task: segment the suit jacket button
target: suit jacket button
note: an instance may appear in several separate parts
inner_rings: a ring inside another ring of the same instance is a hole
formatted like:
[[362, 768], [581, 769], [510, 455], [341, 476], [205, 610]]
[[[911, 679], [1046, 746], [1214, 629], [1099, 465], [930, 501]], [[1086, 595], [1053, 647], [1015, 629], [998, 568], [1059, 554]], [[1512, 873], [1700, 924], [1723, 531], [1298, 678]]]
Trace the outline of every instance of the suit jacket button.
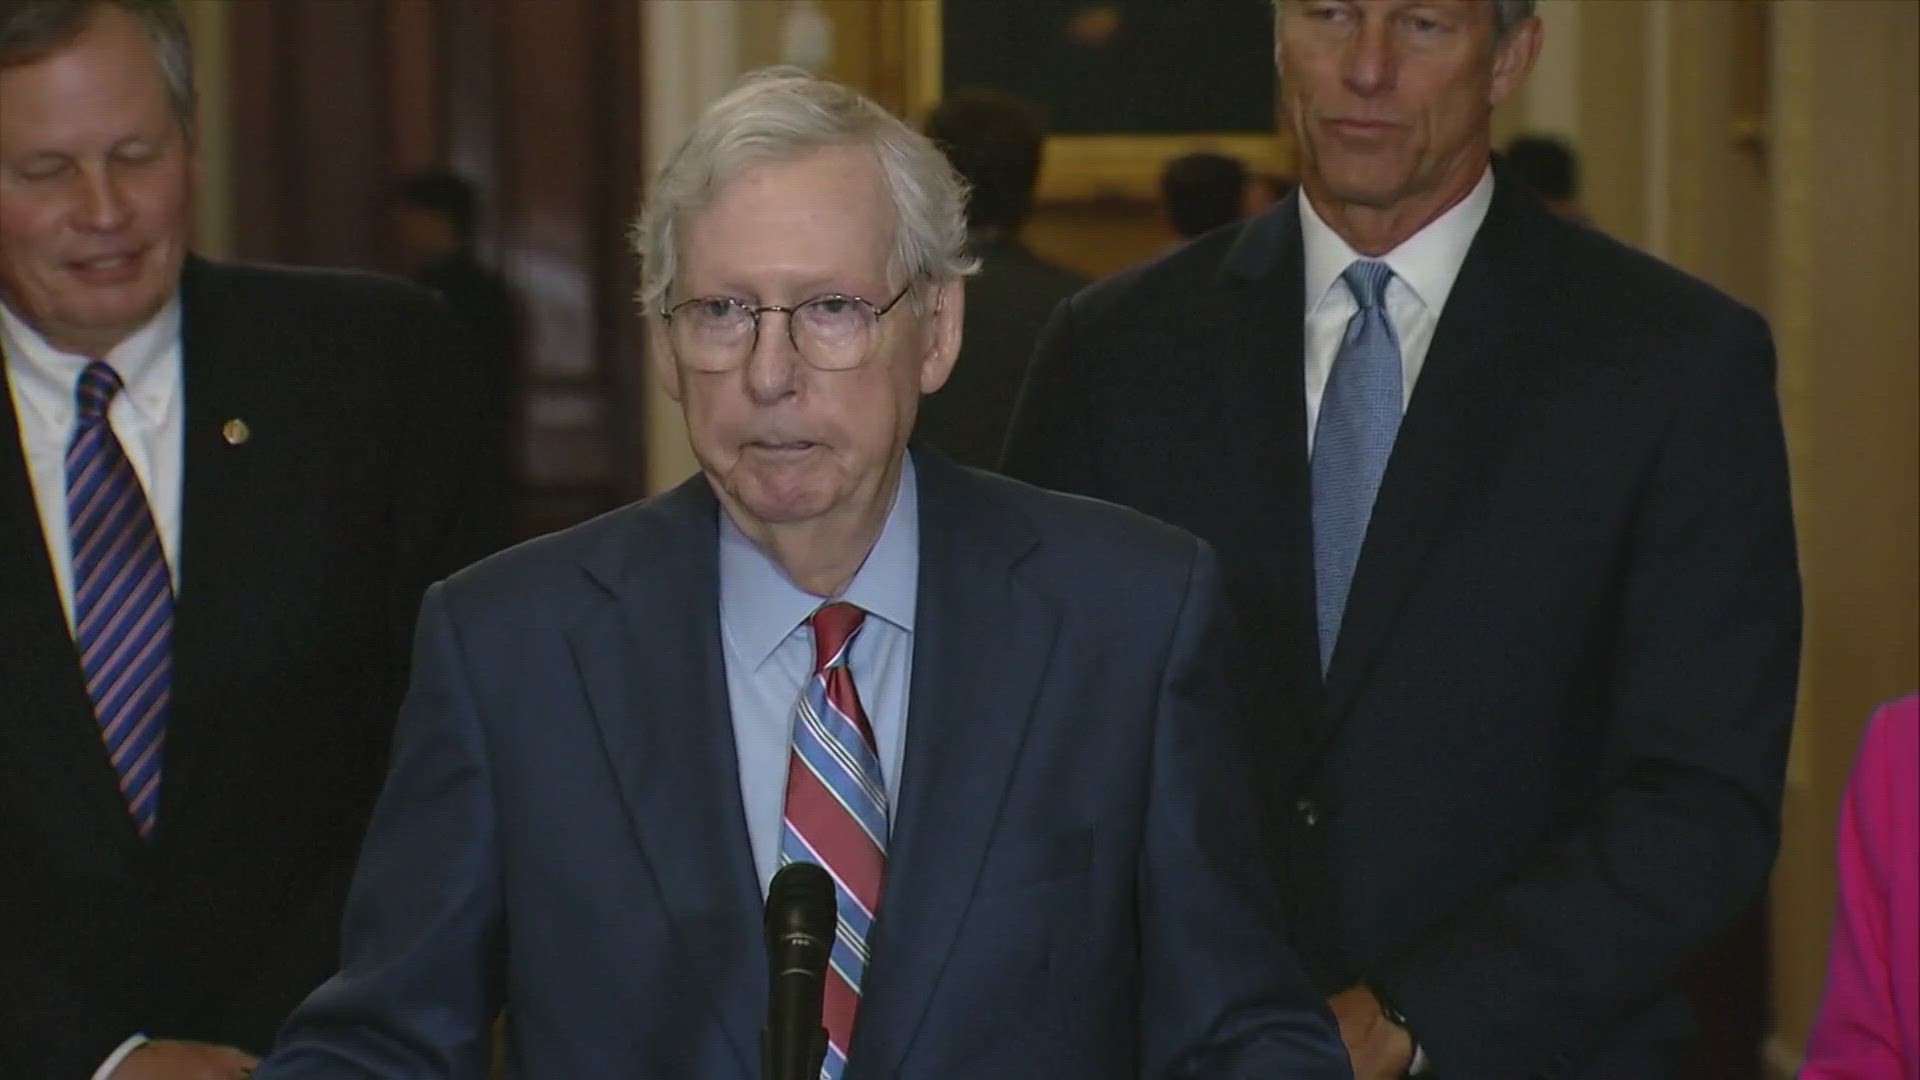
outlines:
[[1317, 826], [1321, 817], [1321, 811], [1317, 804], [1309, 799], [1302, 799], [1297, 802], [1295, 809], [1298, 818], [1305, 827], [1313, 828]]

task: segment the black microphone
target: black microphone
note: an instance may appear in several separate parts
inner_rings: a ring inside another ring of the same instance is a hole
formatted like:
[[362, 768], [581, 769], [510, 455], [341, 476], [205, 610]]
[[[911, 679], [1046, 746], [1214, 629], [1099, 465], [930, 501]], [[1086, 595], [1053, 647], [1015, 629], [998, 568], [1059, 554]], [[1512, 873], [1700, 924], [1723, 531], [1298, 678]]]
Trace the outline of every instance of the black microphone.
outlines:
[[771, 980], [766, 1027], [763, 1036], [763, 1064], [765, 1080], [818, 1080], [827, 1048], [827, 1036], [822, 1023], [825, 976], [838, 920], [833, 880], [823, 868], [810, 862], [794, 862], [779, 870], [771, 882], [765, 913], [765, 929]]

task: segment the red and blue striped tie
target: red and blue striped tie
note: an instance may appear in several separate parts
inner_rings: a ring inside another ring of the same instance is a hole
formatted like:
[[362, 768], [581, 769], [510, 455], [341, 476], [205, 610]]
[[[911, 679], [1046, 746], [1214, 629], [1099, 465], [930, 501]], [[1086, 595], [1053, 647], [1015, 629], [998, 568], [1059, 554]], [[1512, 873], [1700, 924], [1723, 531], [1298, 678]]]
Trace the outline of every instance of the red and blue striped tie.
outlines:
[[846, 660], [866, 612], [848, 603], [832, 603], [819, 608], [811, 618], [816, 654], [815, 672], [802, 694], [794, 725], [780, 860], [782, 865], [798, 861], [814, 862], [828, 870], [836, 885], [838, 922], [825, 989], [824, 1021], [829, 1044], [822, 1071], [824, 1080], [839, 1080], [846, 1067], [865, 968], [869, 959], [868, 940], [881, 895], [888, 827], [887, 801], [873, 733], [861, 705]]
[[107, 418], [109, 404], [124, 384], [109, 365], [94, 361], [81, 374], [76, 391], [78, 418], [66, 457], [68, 532], [72, 553], [75, 637], [87, 686], [107, 750], [139, 833], [150, 838], [156, 823], [171, 680], [172, 580], [146, 495]]

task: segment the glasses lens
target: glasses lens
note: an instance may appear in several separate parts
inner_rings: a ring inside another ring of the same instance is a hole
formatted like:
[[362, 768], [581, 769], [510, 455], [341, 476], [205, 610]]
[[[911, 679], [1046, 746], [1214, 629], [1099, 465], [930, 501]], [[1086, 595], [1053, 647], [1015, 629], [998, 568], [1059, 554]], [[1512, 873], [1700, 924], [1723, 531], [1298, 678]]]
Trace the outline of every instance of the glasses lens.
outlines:
[[744, 353], [750, 349], [754, 331], [754, 316], [745, 306], [728, 298], [697, 298], [672, 308], [669, 329], [676, 351], [687, 364], [705, 370], [724, 370], [735, 365]]
[[793, 316], [794, 337], [804, 357], [811, 364], [824, 370], [844, 370], [859, 366], [866, 359], [877, 317], [872, 306], [860, 298], [832, 295], [817, 298], [799, 306]]

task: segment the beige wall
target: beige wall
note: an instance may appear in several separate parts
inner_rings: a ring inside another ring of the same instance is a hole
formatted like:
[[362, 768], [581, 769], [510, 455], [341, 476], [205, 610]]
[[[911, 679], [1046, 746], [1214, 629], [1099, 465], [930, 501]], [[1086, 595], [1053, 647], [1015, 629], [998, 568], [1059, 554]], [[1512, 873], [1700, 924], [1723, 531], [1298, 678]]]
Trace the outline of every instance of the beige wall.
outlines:
[[1920, 7], [1909, 0], [1781, 1], [1775, 11], [1773, 148], [1773, 317], [1782, 357], [1783, 397], [1793, 458], [1807, 600], [1807, 643], [1782, 857], [1776, 880], [1776, 1057], [1784, 1063], [1796, 1058], [1823, 979], [1832, 886], [1832, 837], [1838, 802], [1869, 708], [1920, 683], [1920, 419], [1920, 303], [1920, 225], [1915, 208], [1920, 186], [1920, 87], [1914, 60], [1920, 49]]
[[[1582, 153], [1589, 210], [1600, 227], [1713, 282], [1768, 314], [1779, 346], [1782, 407], [1789, 438], [1806, 592], [1807, 629], [1801, 698], [1773, 907], [1775, 1035], [1767, 1050], [1775, 1075], [1791, 1075], [1821, 991], [1833, 889], [1832, 839], [1836, 810], [1862, 724], [1871, 707], [1920, 681], [1920, 325], [1916, 153], [1920, 138], [1914, 56], [1920, 52], [1920, 7], [1909, 0], [1774, 0], [1769, 43], [1742, 36], [1763, 0], [1660, 0], [1644, 3], [1543, 0], [1548, 40], [1536, 78], [1506, 123], [1568, 136]], [[1748, 64], [1772, 94], [1763, 131], [1742, 123], [1737, 105]]]
[[197, 147], [201, 174], [195, 205], [195, 246], [201, 252], [218, 257], [232, 251], [232, 190], [229, 157], [231, 126], [228, 114], [228, 0], [188, 0], [182, 5], [195, 50], [195, 79], [200, 99], [197, 122]]

